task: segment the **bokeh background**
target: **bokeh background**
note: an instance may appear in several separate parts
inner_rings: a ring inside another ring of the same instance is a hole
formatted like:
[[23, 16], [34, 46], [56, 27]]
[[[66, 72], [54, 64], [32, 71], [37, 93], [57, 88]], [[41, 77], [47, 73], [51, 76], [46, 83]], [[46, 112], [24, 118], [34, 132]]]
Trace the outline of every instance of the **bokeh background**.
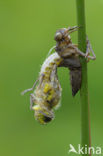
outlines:
[[[57, 29], [64, 27], [73, 26], [77, 24], [76, 17], [76, 9], [75, 0], [54, 0], [50, 1], [46, 0], [14, 0], [1, 0], [0, 3], [0, 74], [0, 143], [0, 155], [3, 156], [49, 156], [68, 156], [69, 144], [75, 145], [75, 149], [80, 142], [81, 136], [80, 102], [79, 94], [74, 98], [72, 98], [68, 70], [66, 69], [59, 69], [58, 71], [59, 79], [63, 89], [62, 95], [61, 108], [55, 112], [56, 117], [54, 121], [47, 125], [43, 126], [36, 122], [33, 115], [34, 114], [29, 108], [29, 92], [24, 96], [19, 95], [21, 91], [32, 86], [32, 85], [37, 78], [42, 64], [45, 59], [50, 48], [55, 45], [54, 36]], [[87, 33], [97, 57], [97, 61], [91, 61], [88, 64], [89, 96], [90, 107], [91, 115], [91, 124], [92, 146], [99, 146], [103, 147], [103, 0], [86, 0], [86, 21]], [[77, 33], [73, 33], [72, 38], [73, 42], [77, 43]]]

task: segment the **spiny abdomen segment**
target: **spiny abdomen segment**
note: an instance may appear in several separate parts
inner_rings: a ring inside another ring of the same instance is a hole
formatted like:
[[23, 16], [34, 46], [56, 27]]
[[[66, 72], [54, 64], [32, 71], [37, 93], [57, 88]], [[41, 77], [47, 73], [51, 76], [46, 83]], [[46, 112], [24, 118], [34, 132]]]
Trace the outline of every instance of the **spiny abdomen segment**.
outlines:
[[72, 90], [72, 94], [74, 97], [79, 90], [80, 90], [81, 86], [81, 69], [73, 69], [75, 70], [70, 70], [70, 79]]

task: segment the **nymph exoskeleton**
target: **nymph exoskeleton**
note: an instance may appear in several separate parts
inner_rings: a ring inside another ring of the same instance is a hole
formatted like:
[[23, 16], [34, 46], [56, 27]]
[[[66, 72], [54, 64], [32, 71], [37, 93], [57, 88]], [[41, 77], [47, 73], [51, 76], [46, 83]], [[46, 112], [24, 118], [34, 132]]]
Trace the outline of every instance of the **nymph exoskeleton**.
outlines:
[[45, 124], [49, 122], [54, 118], [54, 114], [53, 109], [58, 107], [60, 102], [61, 94], [61, 92], [62, 90], [58, 80], [57, 73], [57, 68], [61, 63], [63, 59], [56, 53], [50, 55], [45, 61], [42, 66], [41, 69], [38, 80], [37, 80], [31, 89], [28, 89], [21, 93], [23, 94], [34, 89], [35, 85], [37, 84], [37, 81], [40, 81], [39, 82], [35, 90], [34, 91], [34, 93], [30, 95], [30, 108], [35, 111], [35, 117], [41, 124]]
[[[79, 50], [77, 45], [73, 44], [70, 37], [70, 33], [71, 33], [77, 30], [80, 27], [74, 26], [76, 27], [63, 28], [57, 31], [55, 35], [55, 36], [54, 40], [55, 39], [57, 44], [56, 45], [55, 49], [56, 51], [64, 61], [62, 62], [61, 66], [68, 67], [70, 70], [70, 78], [72, 89], [72, 94], [74, 97], [76, 93], [77, 93], [81, 86], [81, 68], [82, 68], [80, 63], [80, 59], [79, 56], [85, 57], [87, 60], [88, 62], [90, 58], [91, 59], [93, 60], [97, 58], [96, 57], [93, 51], [89, 41], [87, 37], [87, 48], [86, 53], [83, 52]], [[93, 56], [90, 56], [90, 51], [92, 52]]]

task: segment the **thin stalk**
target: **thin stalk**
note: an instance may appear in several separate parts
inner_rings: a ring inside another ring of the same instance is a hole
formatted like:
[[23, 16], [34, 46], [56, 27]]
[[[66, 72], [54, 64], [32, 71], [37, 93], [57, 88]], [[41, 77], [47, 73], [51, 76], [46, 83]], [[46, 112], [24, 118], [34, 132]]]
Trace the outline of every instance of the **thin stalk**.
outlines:
[[[87, 68], [87, 63], [85, 59], [86, 58], [80, 58], [81, 63], [82, 67], [82, 83], [80, 92], [81, 106], [81, 146], [84, 147], [86, 146], [89, 147], [91, 146], [91, 142], [90, 129], [90, 125], [89, 110], [88, 93], [88, 85]], [[78, 30], [78, 44], [79, 48], [81, 51], [86, 52], [86, 32], [85, 15], [85, 0], [76, 0], [77, 12], [77, 18], [78, 26], [82, 27]], [[83, 156], [89, 156], [92, 154], [86, 154], [84, 150], [85, 155], [84, 153]]]

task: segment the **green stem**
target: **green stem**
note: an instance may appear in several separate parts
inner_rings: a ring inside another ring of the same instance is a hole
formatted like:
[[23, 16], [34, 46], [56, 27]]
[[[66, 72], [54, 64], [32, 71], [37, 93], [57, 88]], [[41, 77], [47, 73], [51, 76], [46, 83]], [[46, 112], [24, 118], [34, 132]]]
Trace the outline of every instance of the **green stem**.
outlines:
[[[85, 147], [86, 144], [88, 148], [89, 147], [91, 146], [90, 128], [89, 110], [88, 93], [88, 87], [87, 70], [87, 63], [85, 59], [85, 58], [81, 57], [83, 58], [80, 58], [82, 67], [82, 83], [80, 92], [81, 106], [81, 146], [84, 147]], [[77, 12], [77, 18], [78, 26], [80, 26], [80, 29], [78, 31], [78, 45], [80, 50], [84, 52], [86, 52], [86, 36], [85, 15], [85, 0], [76, 0]], [[83, 156], [89, 156], [92, 154], [83, 154]]]

